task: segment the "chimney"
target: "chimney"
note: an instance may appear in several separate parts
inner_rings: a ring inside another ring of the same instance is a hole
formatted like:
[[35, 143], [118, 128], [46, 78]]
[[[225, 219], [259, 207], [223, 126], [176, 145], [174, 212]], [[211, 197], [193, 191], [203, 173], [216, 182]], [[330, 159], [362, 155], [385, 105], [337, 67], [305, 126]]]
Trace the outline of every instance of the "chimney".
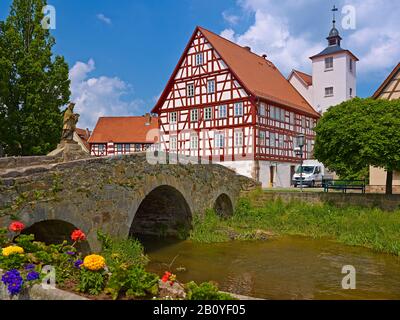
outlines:
[[267, 59], [267, 54], [263, 54], [262, 57], [265, 59]]
[[145, 119], [146, 119], [145, 125], [148, 126], [150, 125], [152, 120], [151, 117], [150, 113], [146, 113], [145, 115]]
[[251, 52], [251, 47], [247, 46], [244, 46], [243, 48], [250, 52]]

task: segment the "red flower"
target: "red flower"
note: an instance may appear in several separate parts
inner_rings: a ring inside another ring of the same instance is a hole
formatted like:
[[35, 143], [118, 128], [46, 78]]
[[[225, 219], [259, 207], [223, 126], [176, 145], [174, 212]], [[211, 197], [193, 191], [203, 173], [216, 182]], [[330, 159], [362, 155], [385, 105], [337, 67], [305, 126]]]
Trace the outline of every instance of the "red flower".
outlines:
[[162, 282], [166, 283], [169, 279], [172, 274], [170, 272], [166, 271], [161, 280], [162, 280]]
[[86, 239], [86, 235], [81, 230], [77, 229], [78, 230], [74, 230], [71, 235], [71, 239], [76, 242], [77, 241], [85, 241]]
[[14, 222], [12, 222], [9, 226], [9, 230], [13, 232], [21, 232], [25, 227], [25, 226], [22, 222], [16, 221]]

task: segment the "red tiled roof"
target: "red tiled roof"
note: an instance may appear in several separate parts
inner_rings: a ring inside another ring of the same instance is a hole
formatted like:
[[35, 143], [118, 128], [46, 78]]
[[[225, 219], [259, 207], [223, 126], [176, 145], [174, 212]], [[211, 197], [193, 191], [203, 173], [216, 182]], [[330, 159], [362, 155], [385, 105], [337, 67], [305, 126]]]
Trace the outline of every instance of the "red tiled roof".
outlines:
[[147, 133], [153, 129], [158, 129], [158, 118], [154, 117], [151, 117], [150, 125], [146, 125], [147, 120], [147, 116], [130, 116], [128, 117], [100, 117], [92, 134], [89, 140], [89, 143], [105, 143], [109, 142], [120, 143], [153, 143], [154, 141], [147, 139]]
[[[280, 72], [272, 62], [216, 34], [201, 27], [197, 27], [194, 34], [199, 30], [206, 38], [229, 67], [231, 71], [238, 79], [249, 93], [257, 97], [289, 107], [316, 117], [321, 117]], [[164, 92], [159, 101], [153, 110], [154, 113], [160, 107], [167, 92]], [[172, 82], [177, 71], [177, 69], [169, 81]]]
[[89, 148], [88, 140], [89, 140], [91, 132], [87, 129], [76, 128], [75, 131], [81, 139], [84, 145], [88, 148]]
[[311, 86], [312, 84], [312, 76], [303, 72], [302, 72], [298, 70], [294, 70], [293, 68], [292, 74], [295, 73], [300, 79], [304, 81], [307, 86]]

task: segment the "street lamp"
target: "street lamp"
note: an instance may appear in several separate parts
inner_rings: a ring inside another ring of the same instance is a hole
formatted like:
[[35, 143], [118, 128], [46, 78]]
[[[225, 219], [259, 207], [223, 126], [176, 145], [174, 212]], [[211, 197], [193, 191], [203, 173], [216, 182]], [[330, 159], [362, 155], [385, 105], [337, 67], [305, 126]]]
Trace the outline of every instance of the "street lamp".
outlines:
[[302, 193], [303, 191], [303, 148], [305, 145], [305, 138], [304, 134], [299, 134], [296, 138], [296, 144], [297, 146], [296, 151], [296, 155], [300, 155], [301, 160], [300, 167], [300, 188]]

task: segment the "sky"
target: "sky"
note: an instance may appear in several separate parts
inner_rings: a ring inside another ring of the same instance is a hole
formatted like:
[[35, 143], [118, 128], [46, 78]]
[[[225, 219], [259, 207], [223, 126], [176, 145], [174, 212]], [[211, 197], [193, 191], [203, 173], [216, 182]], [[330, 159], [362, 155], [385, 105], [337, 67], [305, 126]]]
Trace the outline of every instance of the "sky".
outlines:
[[[99, 116], [109, 116], [142, 115], [152, 109], [165, 86], [196, 26], [200, 25], [241, 45], [248, 45], [258, 54], [266, 54], [286, 77], [293, 68], [310, 73], [311, 65], [310, 56], [318, 53], [327, 46], [326, 38], [332, 25], [332, 8], [334, 4], [339, 10], [337, 14], [337, 26], [343, 39], [342, 47], [351, 51], [360, 59], [357, 67], [358, 77], [357, 94], [361, 97], [370, 97], [400, 60], [400, 1], [382, 0], [173, 0], [47, 0], [56, 9], [56, 28], [51, 31], [56, 40], [54, 53], [64, 56], [70, 67], [72, 101], [76, 103], [75, 111], [81, 115], [78, 127], [93, 129]], [[12, 0], [0, 0], [0, 21], [7, 17]]]

